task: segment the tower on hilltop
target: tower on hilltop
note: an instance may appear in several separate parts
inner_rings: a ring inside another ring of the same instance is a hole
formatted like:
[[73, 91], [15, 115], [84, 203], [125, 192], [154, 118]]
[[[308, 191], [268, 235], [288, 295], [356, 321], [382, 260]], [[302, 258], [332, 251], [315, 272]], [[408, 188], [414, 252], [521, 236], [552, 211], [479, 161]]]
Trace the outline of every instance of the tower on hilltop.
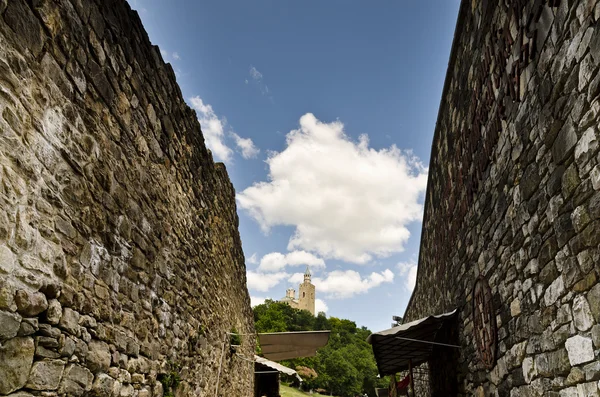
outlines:
[[315, 287], [311, 281], [311, 275], [308, 265], [304, 274], [304, 281], [299, 287], [299, 296], [296, 300], [295, 291], [292, 287], [286, 290], [286, 295], [283, 299], [279, 300], [288, 304], [292, 307], [302, 310], [307, 310], [313, 315], [315, 315]]
[[308, 265], [304, 274], [304, 279], [303, 283], [299, 287], [299, 303], [298, 308], [304, 310], [308, 310], [311, 314], [315, 315], [315, 286], [311, 282], [311, 275]]

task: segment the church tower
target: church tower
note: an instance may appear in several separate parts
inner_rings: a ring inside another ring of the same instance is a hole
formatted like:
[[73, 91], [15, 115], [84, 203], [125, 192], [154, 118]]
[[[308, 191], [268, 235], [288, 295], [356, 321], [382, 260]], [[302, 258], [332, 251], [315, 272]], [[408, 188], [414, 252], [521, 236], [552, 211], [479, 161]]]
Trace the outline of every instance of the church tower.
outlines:
[[308, 265], [304, 274], [304, 281], [299, 287], [299, 300], [298, 309], [304, 310], [308, 310], [311, 314], [315, 315], [315, 286], [311, 282], [311, 275]]

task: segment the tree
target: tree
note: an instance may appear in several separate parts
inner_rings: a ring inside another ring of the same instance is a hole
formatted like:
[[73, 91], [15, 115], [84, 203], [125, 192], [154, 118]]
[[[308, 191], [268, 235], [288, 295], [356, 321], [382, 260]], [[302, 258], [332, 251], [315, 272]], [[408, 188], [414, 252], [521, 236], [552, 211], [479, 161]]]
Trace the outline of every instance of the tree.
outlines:
[[310, 389], [321, 388], [342, 397], [349, 397], [358, 394], [366, 393], [370, 396], [375, 396], [375, 387], [387, 387], [387, 380], [377, 378], [378, 372], [371, 346], [365, 340], [372, 332], [365, 327], [358, 327], [354, 321], [332, 317], [328, 318], [322, 311], [315, 318], [309, 312], [292, 308], [287, 304], [270, 300], [266, 300], [264, 304], [258, 305], [254, 309], [255, 325], [257, 332], [275, 332], [294, 331], [327, 330], [331, 331], [329, 343], [323, 348], [319, 349], [316, 356], [283, 361], [280, 363], [295, 369], [299, 372], [308, 374], [316, 373], [318, 377], [304, 376], [303, 387]]

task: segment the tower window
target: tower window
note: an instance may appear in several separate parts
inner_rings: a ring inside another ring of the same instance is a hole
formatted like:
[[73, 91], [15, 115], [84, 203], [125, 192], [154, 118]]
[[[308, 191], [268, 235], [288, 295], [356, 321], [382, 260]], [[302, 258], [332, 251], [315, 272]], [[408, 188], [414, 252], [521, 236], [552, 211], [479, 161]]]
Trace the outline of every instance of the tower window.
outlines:
[[305, 292], [303, 292], [303, 299], [305, 296]]

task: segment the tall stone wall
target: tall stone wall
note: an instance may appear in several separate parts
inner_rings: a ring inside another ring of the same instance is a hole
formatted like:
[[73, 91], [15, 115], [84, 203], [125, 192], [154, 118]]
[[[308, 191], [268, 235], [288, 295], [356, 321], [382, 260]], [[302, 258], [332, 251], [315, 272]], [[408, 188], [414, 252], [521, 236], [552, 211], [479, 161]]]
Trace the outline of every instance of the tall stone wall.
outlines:
[[[251, 396], [254, 367], [230, 350], [228, 332], [254, 333], [233, 190], [223, 165], [214, 163], [205, 143], [195, 114], [184, 102], [171, 67], [163, 62], [158, 48], [151, 45], [138, 16], [124, 0], [2, 0], [0, 8], [0, 395], [160, 397], [172, 394], [169, 379], [182, 379], [174, 393], [178, 396], [215, 395], [218, 378], [221, 396]], [[237, 354], [252, 357], [255, 340], [244, 337]]]
[[[458, 395], [497, 396], [599, 396], [600, 363], [598, 359], [600, 346], [600, 169], [599, 138], [600, 108], [600, 2], [596, 0], [510, 0], [504, 1], [463, 0], [461, 6], [433, 143], [420, 253], [417, 284], [404, 318], [410, 320], [458, 308], [458, 338], [461, 348], [455, 360]], [[496, 356], [490, 368], [486, 368], [474, 335], [488, 325], [475, 320], [474, 306], [482, 305], [482, 301], [473, 302], [473, 289], [477, 279], [490, 285], [494, 324], [487, 335], [493, 338], [496, 329], [497, 347], [488, 349]], [[444, 375], [437, 361], [429, 364], [434, 389]], [[437, 357], [452, 359], [452, 354], [435, 353]]]

